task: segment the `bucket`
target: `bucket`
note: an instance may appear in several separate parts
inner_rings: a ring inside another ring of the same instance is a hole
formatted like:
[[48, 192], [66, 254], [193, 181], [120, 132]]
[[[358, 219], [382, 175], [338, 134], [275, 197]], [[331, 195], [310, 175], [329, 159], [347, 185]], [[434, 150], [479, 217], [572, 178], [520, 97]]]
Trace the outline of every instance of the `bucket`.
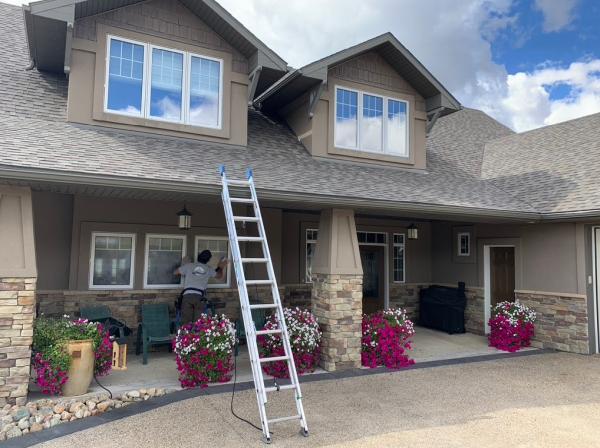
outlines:
[[86, 340], [75, 340], [67, 342], [67, 350], [71, 358], [71, 365], [68, 371], [68, 381], [63, 385], [62, 392], [64, 396], [74, 396], [86, 394], [92, 380], [95, 358], [93, 347], [93, 342], [90, 338]]

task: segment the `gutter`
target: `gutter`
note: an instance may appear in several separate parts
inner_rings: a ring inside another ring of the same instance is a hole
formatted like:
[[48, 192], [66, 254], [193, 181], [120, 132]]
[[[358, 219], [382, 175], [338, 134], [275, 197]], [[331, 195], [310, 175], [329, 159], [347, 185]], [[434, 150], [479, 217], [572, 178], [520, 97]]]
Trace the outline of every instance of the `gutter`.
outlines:
[[[542, 220], [540, 213], [508, 210], [493, 210], [481, 208], [431, 204], [415, 202], [394, 202], [387, 200], [376, 200], [351, 197], [289, 192], [262, 188], [257, 188], [262, 200], [295, 202], [307, 205], [339, 207], [345, 207], [394, 211], [489, 218], [497, 218], [535, 222]], [[43, 169], [0, 166], [0, 179], [7, 179], [47, 183], [74, 184], [80, 185], [155, 191], [220, 196], [221, 192], [221, 184], [205, 184], [190, 182], [177, 182], [165, 180], [155, 180], [117, 176], [77, 173]]]

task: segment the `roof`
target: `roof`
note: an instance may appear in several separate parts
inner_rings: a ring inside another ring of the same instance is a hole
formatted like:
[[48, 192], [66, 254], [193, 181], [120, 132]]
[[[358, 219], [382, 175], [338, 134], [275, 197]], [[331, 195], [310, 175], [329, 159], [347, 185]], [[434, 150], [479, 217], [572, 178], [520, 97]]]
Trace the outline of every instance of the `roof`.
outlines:
[[426, 68], [410, 51], [399, 42], [394, 35], [388, 32], [343, 50], [311, 63], [290, 73], [281, 79], [256, 98], [255, 103], [271, 109], [275, 109], [294, 100], [312, 86], [322, 83], [327, 81], [328, 69], [369, 51], [376, 51], [412, 86], [426, 99], [426, 108], [428, 112], [441, 108], [447, 108], [456, 110], [461, 107], [459, 102]]
[[[145, 0], [40, 0], [23, 7], [27, 31], [30, 56], [41, 70], [57, 72], [68, 71], [70, 47], [73, 27], [75, 20], [139, 3]], [[197, 15], [234, 47], [257, 65], [277, 72], [278, 78], [288, 71], [286, 62], [246, 28], [214, 0], [178, 0], [193, 13]]]
[[486, 143], [482, 167], [482, 178], [491, 184], [523, 200], [541, 213], [558, 215], [571, 212], [591, 212], [600, 210], [600, 123], [600, 113], [584, 117], [518, 134], [510, 134]]

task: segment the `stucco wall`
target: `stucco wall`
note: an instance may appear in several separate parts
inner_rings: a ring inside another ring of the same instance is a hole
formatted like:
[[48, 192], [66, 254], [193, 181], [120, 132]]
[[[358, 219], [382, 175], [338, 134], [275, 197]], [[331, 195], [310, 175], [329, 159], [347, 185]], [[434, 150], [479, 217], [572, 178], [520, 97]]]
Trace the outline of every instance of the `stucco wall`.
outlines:
[[[178, 1], [152, 0], [112, 11], [100, 15], [77, 20], [75, 24], [68, 99], [68, 121], [92, 124], [178, 136], [243, 145], [247, 143], [247, 116], [248, 60]], [[222, 129], [214, 129], [120, 115], [104, 112], [106, 44], [107, 34], [114, 35], [146, 43], [221, 59], [223, 60], [223, 104]]]
[[[457, 281], [463, 281], [469, 286], [483, 287], [483, 245], [508, 243], [516, 246], [517, 267], [516, 278], [516, 288], [522, 290], [541, 291], [565, 293], [585, 293], [585, 272], [580, 272], [581, 266], [578, 259], [583, 256], [578, 247], [579, 234], [576, 223], [527, 224], [520, 225], [502, 224], [480, 224], [464, 226], [450, 223], [433, 223], [432, 277], [434, 282], [445, 283], [453, 283]], [[455, 255], [456, 228], [469, 229], [472, 233], [472, 250], [476, 250], [475, 256], [470, 263], [457, 262]]]

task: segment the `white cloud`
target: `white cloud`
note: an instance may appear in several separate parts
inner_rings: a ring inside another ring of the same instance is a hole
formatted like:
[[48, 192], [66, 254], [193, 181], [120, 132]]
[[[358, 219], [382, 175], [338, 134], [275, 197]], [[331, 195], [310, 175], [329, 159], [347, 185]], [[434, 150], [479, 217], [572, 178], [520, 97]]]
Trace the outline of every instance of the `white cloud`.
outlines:
[[574, 18], [574, 9], [578, 0], [535, 0], [535, 8], [542, 12], [544, 17], [543, 26], [543, 30], [546, 32], [556, 32], [568, 26]]

